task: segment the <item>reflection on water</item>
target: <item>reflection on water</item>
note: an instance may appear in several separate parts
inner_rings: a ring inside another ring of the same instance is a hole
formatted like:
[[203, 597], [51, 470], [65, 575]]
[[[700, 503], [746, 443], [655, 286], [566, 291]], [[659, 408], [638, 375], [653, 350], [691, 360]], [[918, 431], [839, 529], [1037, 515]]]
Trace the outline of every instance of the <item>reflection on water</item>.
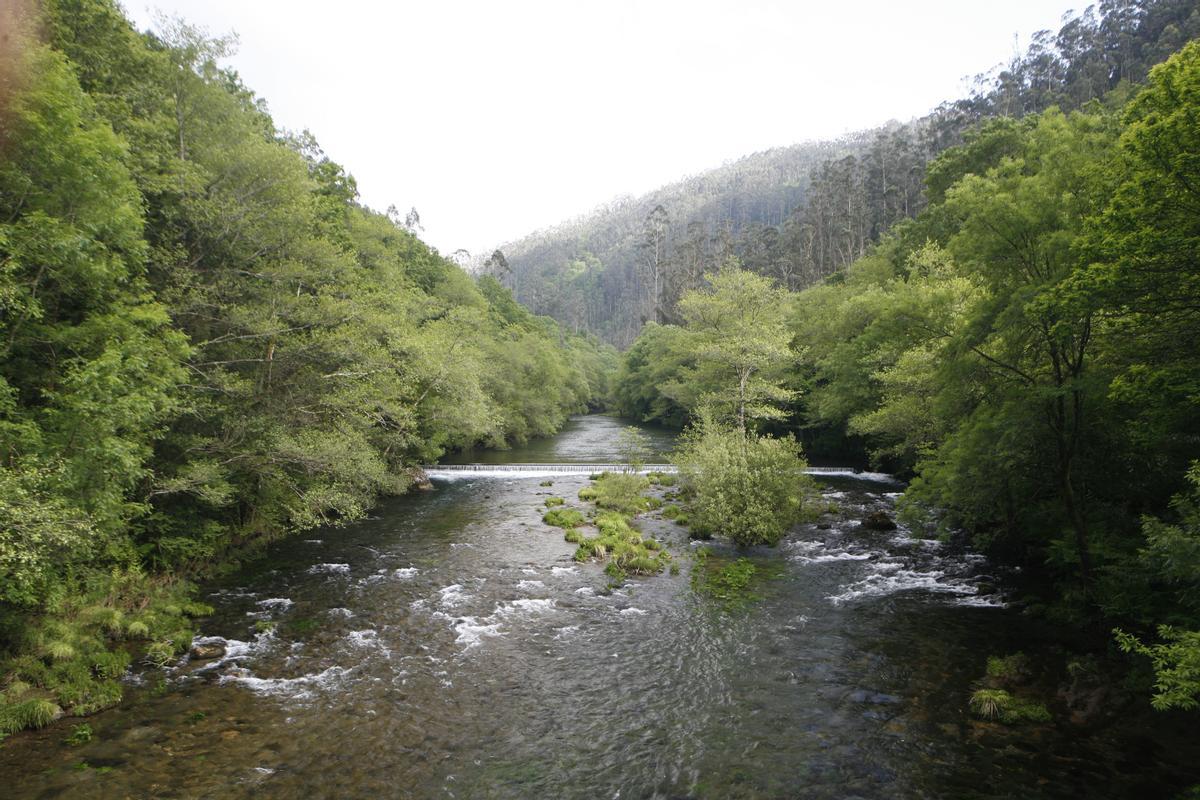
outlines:
[[[762, 599], [746, 609], [728, 609], [692, 592], [689, 582], [691, 544], [673, 522], [649, 517], [642, 527], [670, 546], [684, 569], [608, 591], [599, 566], [571, 562], [573, 547], [539, 521], [546, 495], [574, 498], [587, 476], [566, 476], [543, 488], [538, 478], [463, 480], [383, 504], [370, 521], [281, 543], [264, 560], [209, 590], [217, 612], [203, 624], [204, 642], [224, 644], [223, 658], [182, 664], [161, 683], [150, 673], [121, 707], [89, 719], [97, 739], [77, 749], [62, 744], [64, 726], [18, 738], [0, 750], [0, 774], [12, 797], [173, 797], [744, 798], [1043, 797], [1158, 796], [1183, 782], [1189, 763], [1163, 749], [1150, 733], [1111, 729], [1087, 736], [1064, 725], [1011, 731], [971, 722], [963, 707], [988, 655], [1029, 648], [1030, 624], [981, 583], [982, 559], [898, 532], [867, 532], [857, 520], [894, 503], [893, 487], [842, 478], [825, 481], [825, 494], [840, 512], [792, 532], [781, 547], [749, 554], [777, 576], [755, 589]], [[619, 421], [588, 416], [556, 439], [501, 454], [505, 462], [614, 461], [613, 440]]]
[[619, 446], [618, 433], [624, 427], [635, 427], [642, 432], [651, 454], [650, 461], [666, 460], [666, 455], [674, 445], [674, 433], [666, 429], [650, 425], [632, 422], [604, 415], [589, 415], [570, 419], [559, 435], [534, 441], [520, 447], [507, 450], [479, 450], [456, 454], [442, 459], [446, 464], [565, 463], [621, 463], [626, 459]]

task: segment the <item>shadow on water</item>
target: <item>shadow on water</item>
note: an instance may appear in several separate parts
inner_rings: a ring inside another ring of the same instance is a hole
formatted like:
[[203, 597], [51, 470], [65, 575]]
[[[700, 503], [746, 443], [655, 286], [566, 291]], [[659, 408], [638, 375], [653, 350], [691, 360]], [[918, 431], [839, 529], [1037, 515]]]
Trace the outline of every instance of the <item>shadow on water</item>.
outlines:
[[[794, 530], [779, 548], [742, 554], [716, 547], [717, 557], [745, 555], [763, 568], [754, 603], [738, 606], [714, 601], [690, 588], [694, 548], [681, 527], [654, 515], [642, 519], [643, 530], [668, 544], [683, 569], [610, 590], [598, 565], [573, 563], [573, 547], [540, 521], [547, 495], [573, 500], [587, 476], [563, 476], [546, 487], [539, 478], [461, 480], [381, 504], [370, 520], [277, 543], [263, 560], [207, 589], [217, 612], [203, 623], [204, 640], [224, 644], [225, 657], [144, 674], [120, 707], [90, 718], [95, 739], [79, 748], [63, 744], [69, 723], [17, 738], [0, 749], [0, 775], [12, 798], [207, 797], [710, 798], [1079, 797], [1164, 796], [1195, 777], [1194, 744], [1171, 746], [1141, 719], [1085, 733], [1064, 722], [1011, 730], [972, 721], [964, 707], [988, 655], [1035, 649], [1043, 633], [984, 585], [981, 559], [897, 532], [867, 532], [857, 522], [870, 511], [892, 507], [892, 487], [847, 479], [824, 480], [824, 494], [839, 512]], [[502, 453], [504, 462], [610, 461], [619, 420], [588, 416], [554, 439]]]

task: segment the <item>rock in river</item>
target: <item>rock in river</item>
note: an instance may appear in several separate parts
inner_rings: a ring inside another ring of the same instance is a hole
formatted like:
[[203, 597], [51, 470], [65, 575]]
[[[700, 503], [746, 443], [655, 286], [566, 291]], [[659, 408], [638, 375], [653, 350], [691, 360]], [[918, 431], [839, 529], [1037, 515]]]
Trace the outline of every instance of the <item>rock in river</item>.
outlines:
[[882, 511], [875, 511], [865, 517], [862, 521], [862, 526], [871, 530], [887, 531], [896, 529], [897, 525], [888, 514]]

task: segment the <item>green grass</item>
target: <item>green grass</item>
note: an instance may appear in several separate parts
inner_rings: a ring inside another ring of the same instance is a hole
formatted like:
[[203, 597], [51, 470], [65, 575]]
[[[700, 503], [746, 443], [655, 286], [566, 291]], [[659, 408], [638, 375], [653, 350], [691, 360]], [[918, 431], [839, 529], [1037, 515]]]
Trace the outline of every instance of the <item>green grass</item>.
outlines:
[[992, 656], [988, 658], [987, 663], [986, 673], [989, 678], [1002, 682], [1015, 682], [1028, 675], [1029, 669], [1029, 659], [1023, 653], [1019, 652], [1005, 657]]
[[572, 508], [553, 508], [543, 516], [543, 522], [548, 525], [563, 528], [574, 528], [583, 525], [585, 521], [585, 517], [579, 510]]
[[644, 539], [639, 531], [632, 527], [628, 518], [621, 514], [609, 511], [598, 515], [595, 522], [599, 532], [598, 536], [589, 538], [584, 537], [574, 555], [575, 560], [581, 562], [592, 560], [607, 561], [606, 572], [619, 581], [628, 575], [645, 575], [658, 574], [669, 564], [671, 557], [657, 541]]
[[189, 601], [192, 587], [184, 582], [149, 577], [134, 569], [110, 573], [87, 583], [64, 588], [46, 599], [45, 614], [22, 631], [22, 654], [0, 661], [0, 671], [9, 685], [0, 695], [0, 738], [25, 728], [39, 727], [60, 714], [87, 715], [119, 703], [123, 693], [119, 679], [132, 662], [132, 654], [142, 650], [151, 663], [168, 663], [189, 646], [193, 635], [192, 618], [211, 613], [211, 607]]
[[999, 721], [1005, 724], [1040, 723], [1051, 722], [1052, 716], [1044, 704], [1015, 696], [1002, 689], [984, 689], [974, 691], [969, 702], [969, 708], [974, 715], [983, 719]]

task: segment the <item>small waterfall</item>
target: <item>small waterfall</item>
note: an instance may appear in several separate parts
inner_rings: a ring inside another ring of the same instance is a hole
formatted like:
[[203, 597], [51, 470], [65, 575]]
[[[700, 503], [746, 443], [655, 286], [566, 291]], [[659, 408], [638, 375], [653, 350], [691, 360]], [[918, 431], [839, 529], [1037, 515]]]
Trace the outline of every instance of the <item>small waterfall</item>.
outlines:
[[[429, 477], [448, 479], [468, 477], [527, 477], [563, 475], [587, 475], [608, 472], [634, 472], [632, 465], [611, 463], [603, 464], [541, 463], [499, 464], [477, 464], [427, 465], [421, 467]], [[873, 480], [890, 479], [890, 477], [874, 473], [864, 473], [849, 467], [810, 467], [805, 470], [807, 474], [861, 477]], [[672, 464], [647, 464], [638, 466], [638, 474], [658, 473], [678, 473], [678, 467]]]

